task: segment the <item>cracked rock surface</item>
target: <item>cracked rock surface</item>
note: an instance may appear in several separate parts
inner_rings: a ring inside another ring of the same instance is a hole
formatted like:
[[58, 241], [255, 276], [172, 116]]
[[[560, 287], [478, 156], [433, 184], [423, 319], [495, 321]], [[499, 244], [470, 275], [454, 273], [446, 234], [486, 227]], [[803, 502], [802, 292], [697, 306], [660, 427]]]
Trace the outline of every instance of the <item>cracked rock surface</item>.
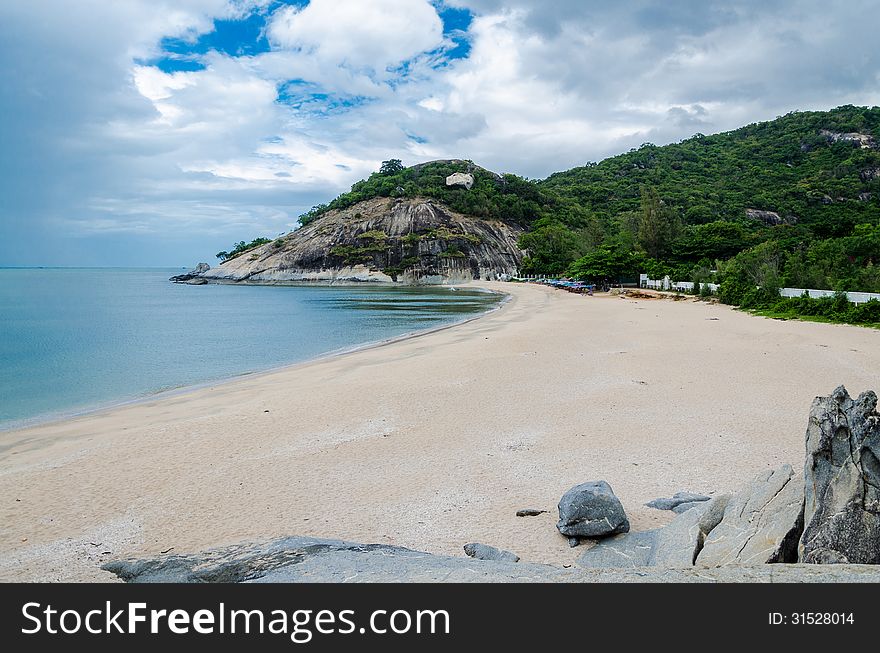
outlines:
[[577, 562], [582, 568], [609, 567], [632, 568], [644, 566], [654, 566], [670, 568], [680, 568], [691, 567], [704, 545], [705, 539], [722, 519], [729, 497], [724, 495], [701, 503], [696, 507], [681, 514], [665, 527], [648, 531], [621, 534], [602, 541], [581, 555]]
[[877, 412], [877, 395], [872, 391], [863, 392], [856, 400], [852, 399], [844, 387], [840, 386], [828, 397], [818, 397], [812, 404], [806, 435], [805, 490], [805, 528], [799, 544], [801, 561], [809, 563], [847, 563], [880, 564], [880, 416]]
[[731, 498], [725, 509], [720, 523], [707, 534], [703, 548], [695, 560], [698, 566], [716, 566], [732, 564], [755, 564], [797, 561], [797, 541], [802, 528], [804, 495], [802, 479], [794, 475], [791, 466], [785, 465], [776, 470], [764, 472], [755, 478], [749, 486]]

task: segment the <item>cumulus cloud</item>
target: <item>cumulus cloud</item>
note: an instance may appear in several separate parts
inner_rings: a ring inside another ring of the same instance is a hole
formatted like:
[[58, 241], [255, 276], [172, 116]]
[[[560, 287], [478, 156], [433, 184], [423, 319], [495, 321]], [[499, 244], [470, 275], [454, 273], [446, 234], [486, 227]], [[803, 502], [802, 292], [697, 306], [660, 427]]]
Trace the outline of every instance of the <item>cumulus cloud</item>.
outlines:
[[267, 30], [270, 40], [279, 48], [312, 54], [320, 62], [356, 69], [365, 69], [382, 74], [389, 66], [394, 66], [441, 45], [443, 40], [443, 26], [435, 8], [426, 0], [314, 0], [304, 7], [291, 6], [282, 8], [273, 15]]
[[[0, 263], [124, 264], [189, 263], [240, 239], [284, 232], [309, 205], [327, 200], [392, 157], [411, 163], [442, 157], [469, 157], [491, 168], [536, 177], [650, 142], [660, 143], [731, 128], [798, 109], [826, 109], [843, 103], [880, 104], [880, 52], [874, 46], [873, 1], [764, 0], [609, 1], [455, 0], [125, 0], [115, 3], [11, 0], [0, 5], [0, 132], [6, 153], [0, 161]], [[220, 43], [222, 26], [256, 24], [249, 43]], [[170, 41], [177, 44], [171, 65], [162, 64]]]

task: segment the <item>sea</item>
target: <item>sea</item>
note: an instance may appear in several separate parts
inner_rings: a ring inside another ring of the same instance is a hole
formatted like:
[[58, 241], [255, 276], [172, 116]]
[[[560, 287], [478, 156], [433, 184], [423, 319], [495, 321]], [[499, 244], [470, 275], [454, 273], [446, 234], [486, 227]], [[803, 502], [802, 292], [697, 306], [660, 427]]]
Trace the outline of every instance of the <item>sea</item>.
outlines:
[[172, 391], [273, 369], [413, 333], [461, 322], [498, 306], [500, 295], [476, 289], [441, 286], [414, 287], [302, 285], [298, 286], [182, 285], [167, 281], [181, 269], [0, 268], [0, 430], [7, 430], [129, 402]]

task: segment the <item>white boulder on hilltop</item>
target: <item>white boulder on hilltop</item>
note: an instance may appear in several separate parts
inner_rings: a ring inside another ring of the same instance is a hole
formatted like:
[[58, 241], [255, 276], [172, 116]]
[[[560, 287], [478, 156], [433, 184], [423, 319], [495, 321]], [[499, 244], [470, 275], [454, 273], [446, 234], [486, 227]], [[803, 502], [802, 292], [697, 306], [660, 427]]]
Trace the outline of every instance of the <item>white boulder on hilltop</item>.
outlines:
[[468, 173], [461, 173], [457, 172], [450, 175], [446, 178], [446, 186], [462, 186], [468, 190], [471, 189], [475, 181], [473, 175]]

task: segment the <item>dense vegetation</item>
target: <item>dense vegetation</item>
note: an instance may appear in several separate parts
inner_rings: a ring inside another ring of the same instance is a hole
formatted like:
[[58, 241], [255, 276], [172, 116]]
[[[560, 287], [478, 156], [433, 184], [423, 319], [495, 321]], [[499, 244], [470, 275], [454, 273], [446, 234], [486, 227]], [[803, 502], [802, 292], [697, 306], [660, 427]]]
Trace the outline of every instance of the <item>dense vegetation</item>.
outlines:
[[843, 323], [862, 325], [880, 326], [880, 301], [873, 299], [866, 303], [856, 304], [850, 302], [844, 293], [837, 293], [833, 296], [821, 298], [810, 298], [806, 296], [793, 298], [775, 297], [767, 295], [755, 298], [748, 298], [741, 307], [754, 313], [777, 319], [804, 319], [812, 321]]
[[[568, 195], [597, 220], [601, 234], [600, 243], [570, 270], [577, 277], [619, 279], [644, 271], [656, 277], [667, 273], [679, 280], [720, 281], [739, 286], [750, 283], [739, 264], [722, 265], [741, 254], [746, 258], [768, 254], [776, 285], [841, 290], [880, 291], [878, 223], [880, 211], [880, 108], [842, 107], [829, 112], [792, 113], [774, 121], [752, 125], [728, 133], [711, 136], [697, 135], [678, 144], [661, 147], [648, 144], [628, 153], [594, 164], [553, 175], [540, 184], [545, 192]], [[840, 134], [859, 133], [874, 139], [868, 148], [851, 137], [840, 138]], [[609, 257], [613, 264], [609, 267], [596, 266]], [[729, 293], [727, 299], [734, 302], [739, 298]], [[747, 215], [748, 210], [769, 212]]]
[[[680, 143], [659, 147], [648, 143], [625, 154], [534, 181], [511, 175], [498, 176], [468, 161], [442, 161], [405, 168], [399, 160], [385, 161], [380, 171], [355, 184], [350, 191], [300, 217], [304, 225], [333, 209], [342, 209], [372, 197], [434, 197], [461, 213], [519, 224], [527, 229], [519, 243], [528, 253], [522, 268], [524, 274], [567, 275], [586, 280], [634, 280], [640, 271], [659, 278], [668, 273], [678, 280], [719, 281], [728, 288], [743, 288], [753, 281], [736, 260], [767, 255], [774, 284], [837, 290], [880, 291], [880, 235], [880, 110], [848, 106], [825, 112], [800, 112], [711, 137], [699, 134]], [[444, 178], [455, 172], [470, 172], [476, 180], [473, 189], [446, 186]], [[743, 298], [729, 290], [725, 299], [735, 302]]]

